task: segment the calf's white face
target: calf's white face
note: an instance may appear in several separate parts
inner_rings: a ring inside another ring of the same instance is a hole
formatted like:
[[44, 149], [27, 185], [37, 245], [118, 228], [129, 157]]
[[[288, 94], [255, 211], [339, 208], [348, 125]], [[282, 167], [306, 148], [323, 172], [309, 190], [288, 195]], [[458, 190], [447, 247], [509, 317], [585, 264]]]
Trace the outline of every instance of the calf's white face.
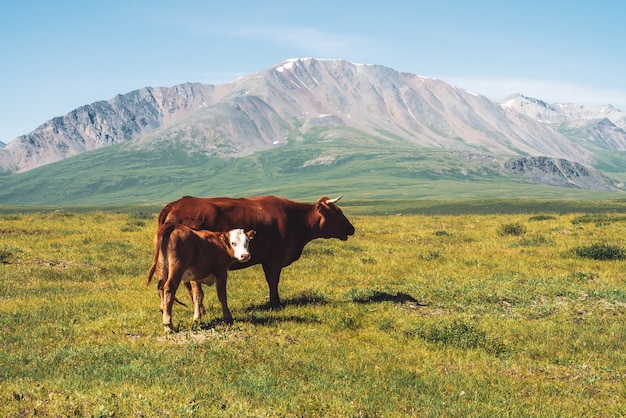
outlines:
[[234, 229], [229, 232], [229, 243], [234, 253], [233, 257], [238, 261], [243, 262], [250, 260], [249, 245], [249, 240], [254, 236], [254, 232], [252, 231], [245, 233], [243, 229]]

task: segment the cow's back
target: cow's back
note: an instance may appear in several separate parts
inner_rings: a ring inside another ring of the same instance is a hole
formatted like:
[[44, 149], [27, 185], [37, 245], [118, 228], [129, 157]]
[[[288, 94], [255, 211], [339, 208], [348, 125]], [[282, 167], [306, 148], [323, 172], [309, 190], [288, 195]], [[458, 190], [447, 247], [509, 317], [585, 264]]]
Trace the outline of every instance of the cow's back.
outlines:
[[286, 200], [278, 197], [270, 196], [247, 198], [202, 198], [186, 196], [178, 200], [170, 203], [163, 208], [159, 215], [159, 225], [166, 223], [180, 223], [197, 230], [225, 231], [237, 228], [243, 228], [244, 230], [276, 228], [284, 217]]
[[203, 229], [215, 231], [213, 221], [219, 217], [220, 209], [208, 199], [186, 196], [178, 200], [167, 204], [160, 212], [158, 221], [159, 226], [168, 223], [177, 223], [185, 225], [193, 229], [198, 230]]
[[298, 234], [294, 234], [290, 224], [299, 222], [300, 215], [306, 212], [307, 205], [289, 201], [280, 197], [268, 196], [245, 198], [202, 198], [186, 196], [165, 206], [159, 216], [159, 224], [168, 223], [179, 223], [197, 230], [226, 231], [237, 228], [256, 231], [255, 239], [250, 243], [250, 251], [252, 255], [250, 262], [240, 263], [234, 268], [240, 268], [255, 264], [262, 263], [271, 257], [277, 257], [279, 262], [290, 263], [292, 256], [288, 248], [299, 246], [292, 240], [299, 240]]

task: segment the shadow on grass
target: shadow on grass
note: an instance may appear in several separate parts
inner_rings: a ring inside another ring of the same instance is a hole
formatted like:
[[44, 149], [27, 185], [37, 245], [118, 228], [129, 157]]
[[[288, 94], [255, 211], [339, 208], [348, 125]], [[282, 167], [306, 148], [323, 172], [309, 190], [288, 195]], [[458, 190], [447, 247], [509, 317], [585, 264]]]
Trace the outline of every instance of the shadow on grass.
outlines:
[[[287, 322], [302, 323], [321, 323], [318, 319], [311, 317], [306, 317], [293, 315], [285, 316], [278, 315], [274, 316], [268, 316], [267, 314], [273, 312], [277, 313], [289, 306], [295, 306], [299, 307], [306, 306], [322, 306], [328, 303], [325, 297], [314, 292], [306, 291], [287, 299], [282, 299], [280, 307], [274, 307], [268, 302], [248, 306], [245, 310], [247, 316], [243, 318], [235, 318], [235, 323], [240, 322], [249, 323], [255, 325], [265, 325], [275, 323]], [[208, 322], [204, 322], [194, 325], [195, 329], [200, 330], [208, 330], [225, 324], [222, 318], [216, 318]]]
[[266, 325], [278, 323], [292, 322], [293, 323], [315, 324], [322, 323], [319, 319], [311, 317], [305, 317], [293, 315], [285, 316], [259, 316], [253, 315], [249, 317], [242, 320], [242, 322], [246, 322], [255, 325]]
[[368, 289], [360, 290], [354, 289], [348, 292], [348, 297], [355, 303], [362, 304], [388, 302], [392, 302], [400, 304], [405, 303], [411, 303], [420, 306], [428, 306], [425, 304], [421, 303], [416, 299], [410, 295], [402, 292], [391, 293]]
[[[267, 315], [272, 312], [277, 313], [287, 307], [292, 306], [300, 307], [305, 306], [323, 306], [328, 304], [329, 302], [325, 297], [312, 291], [306, 291], [289, 298], [283, 299], [280, 307], [273, 307], [267, 302], [260, 304], [255, 304], [248, 306], [245, 310], [247, 316], [243, 318], [236, 318], [234, 323], [239, 322], [249, 323], [255, 325], [265, 325], [284, 322], [305, 323], [320, 323], [321, 321], [314, 317], [309, 317], [293, 315], [284, 316], [278, 315]], [[347, 295], [353, 303], [363, 304], [389, 302], [400, 304], [408, 303], [418, 306], [427, 306], [427, 304], [421, 303], [416, 299], [410, 295], [402, 292], [391, 293], [368, 289], [352, 289]], [[224, 324], [224, 321], [220, 318], [216, 318], [208, 322], [202, 322], [196, 325], [196, 329], [203, 330], [211, 329]]]
[[281, 301], [281, 305], [278, 307], [274, 307], [268, 302], [252, 305], [246, 308], [246, 312], [263, 311], [277, 311], [290, 306], [295, 306], [299, 307], [304, 306], [322, 306], [327, 304], [328, 302], [325, 297], [314, 292], [307, 291]]
[[[241, 323], [248, 323], [254, 325], [268, 325], [278, 323], [284, 323], [288, 322], [297, 323], [307, 323], [311, 324], [316, 323], [322, 323], [319, 319], [312, 317], [306, 317], [294, 315], [284, 316], [279, 315], [273, 316], [252, 314], [243, 318], [239, 317], [235, 317], [234, 324]], [[192, 325], [192, 330], [197, 331], [204, 331], [217, 328], [226, 324], [222, 318], [216, 318], [208, 322], [203, 321]]]

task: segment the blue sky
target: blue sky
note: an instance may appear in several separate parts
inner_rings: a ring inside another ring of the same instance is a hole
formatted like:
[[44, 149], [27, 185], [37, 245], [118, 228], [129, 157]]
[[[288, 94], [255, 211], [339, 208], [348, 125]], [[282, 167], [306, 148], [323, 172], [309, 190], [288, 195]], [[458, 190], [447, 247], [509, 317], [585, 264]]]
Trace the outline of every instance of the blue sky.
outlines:
[[579, 1], [439, 0], [387, 1], [368, 4], [362, 1], [293, 1], [105, 0], [3, 0], [0, 6], [0, 140], [6, 143], [19, 135], [26, 134], [53, 117], [62, 116], [80, 106], [144, 87], [170, 86], [184, 82], [225, 83], [245, 74], [261, 71], [287, 59], [301, 57], [345, 59], [352, 62], [383, 65], [398, 70], [439, 79], [497, 101], [515, 92], [547, 101], [595, 106], [609, 103], [626, 112], [626, 2], [613, 0]]

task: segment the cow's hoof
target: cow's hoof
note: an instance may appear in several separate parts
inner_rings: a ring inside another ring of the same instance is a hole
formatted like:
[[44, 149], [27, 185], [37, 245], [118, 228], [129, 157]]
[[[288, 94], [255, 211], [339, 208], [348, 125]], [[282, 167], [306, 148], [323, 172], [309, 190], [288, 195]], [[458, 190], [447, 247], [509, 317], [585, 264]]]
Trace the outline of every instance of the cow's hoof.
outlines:
[[278, 300], [270, 300], [268, 306], [269, 304], [270, 309], [273, 309], [278, 310], [282, 308], [282, 305], [280, 299]]
[[167, 334], [173, 333], [177, 333], [179, 331], [171, 325], [168, 325], [164, 324], [164, 332]]

